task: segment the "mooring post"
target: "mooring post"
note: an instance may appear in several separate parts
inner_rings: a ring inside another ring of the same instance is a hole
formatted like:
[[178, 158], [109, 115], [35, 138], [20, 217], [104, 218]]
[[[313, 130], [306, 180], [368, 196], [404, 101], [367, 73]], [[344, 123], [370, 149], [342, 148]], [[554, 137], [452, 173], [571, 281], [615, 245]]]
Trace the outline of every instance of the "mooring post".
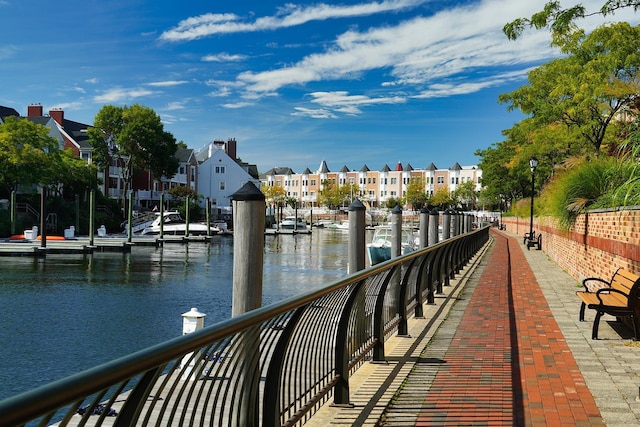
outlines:
[[205, 206], [206, 212], [205, 214], [206, 218], [207, 230], [206, 234], [208, 237], [211, 236], [211, 221], [210, 214], [211, 206], [211, 202], [209, 197], [207, 197], [206, 200]]
[[234, 244], [232, 316], [236, 316], [257, 308], [261, 307], [263, 268], [265, 214], [265, 196], [253, 183], [247, 182], [243, 187], [231, 196], [233, 204]]
[[365, 268], [365, 213], [366, 208], [359, 199], [355, 199], [348, 207], [349, 229], [348, 266], [348, 274], [350, 274]]
[[451, 210], [448, 209], [443, 212], [443, 218], [442, 225], [443, 231], [442, 236], [442, 240], [446, 240], [450, 238], [451, 236]]
[[402, 210], [398, 204], [391, 210], [391, 258], [399, 257], [402, 253]]
[[160, 235], [159, 233], [160, 240], [163, 240], [164, 232], [164, 194], [163, 192], [160, 196], [160, 212], [159, 210], [160, 220], [159, 222], [160, 226]]
[[[265, 196], [253, 183], [248, 182], [230, 197], [233, 204], [234, 244], [232, 314], [235, 317], [261, 306], [263, 272], [264, 237], [265, 227]], [[236, 413], [231, 421], [230, 425], [253, 427], [259, 425], [259, 388], [260, 380], [259, 357], [259, 340], [260, 332], [257, 326], [243, 331], [238, 356], [242, 367], [241, 382], [242, 391], [238, 393], [240, 410]]]
[[435, 208], [429, 212], [429, 218], [430, 216], [429, 222], [428, 245], [431, 246], [437, 244], [439, 241], [440, 236], [439, 235], [439, 213]]
[[132, 242], [133, 228], [132, 220], [133, 216], [133, 191], [129, 191], [128, 204], [127, 225], [128, 244]]
[[16, 194], [15, 190], [11, 192], [10, 205], [10, 219], [11, 225], [10, 234], [15, 236], [16, 232]]
[[429, 219], [429, 210], [424, 207], [420, 209], [419, 222], [419, 247], [424, 248], [428, 246], [429, 239], [430, 235]]
[[[41, 186], [41, 201], [40, 224], [41, 232], [40, 230], [41, 236], [41, 248], [46, 248], [47, 232], [46, 226], [47, 210], [47, 190], [45, 186]], [[36, 238], [35, 234], [32, 238]]]
[[452, 237], [454, 237], [460, 234], [460, 216], [461, 218], [460, 212], [456, 211], [452, 211], [452, 228], [453, 232]]
[[189, 233], [190, 213], [190, 197], [186, 195], [185, 202], [185, 231], [184, 238], [189, 237]]
[[94, 238], [95, 216], [95, 189], [91, 189], [89, 197], [89, 246], [94, 246]]

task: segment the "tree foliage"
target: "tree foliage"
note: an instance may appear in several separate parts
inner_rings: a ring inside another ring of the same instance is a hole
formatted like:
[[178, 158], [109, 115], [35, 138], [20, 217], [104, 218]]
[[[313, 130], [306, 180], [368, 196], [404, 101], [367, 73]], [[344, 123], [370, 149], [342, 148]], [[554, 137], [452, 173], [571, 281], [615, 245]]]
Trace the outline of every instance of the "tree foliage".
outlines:
[[530, 117], [534, 126], [540, 130], [560, 123], [568, 127], [580, 137], [582, 143], [587, 144], [592, 148], [592, 154], [599, 155], [602, 146], [610, 139], [609, 126], [614, 118], [623, 110], [635, 105], [638, 100], [638, 85], [640, 61], [640, 47], [637, 42], [640, 38], [640, 27], [631, 27], [628, 23], [619, 23], [608, 26], [600, 27], [587, 36], [580, 32], [576, 33], [575, 44], [565, 46], [568, 56], [554, 60], [529, 72], [529, 84], [523, 86], [510, 93], [501, 95], [498, 100], [507, 104], [509, 109], [519, 109]]
[[46, 127], [21, 118], [13, 117], [8, 117], [4, 123], [0, 125], [0, 186], [5, 194], [17, 189], [19, 185], [25, 189], [35, 185], [53, 185], [60, 176], [58, 171], [61, 163], [57, 139], [48, 136], [49, 131]]
[[425, 184], [424, 180], [420, 177], [414, 177], [410, 178], [406, 188], [406, 194], [405, 192], [404, 202], [406, 205], [411, 206], [413, 210], [419, 210], [423, 207], [427, 205], [429, 199], [425, 191]]
[[542, 10], [534, 14], [529, 18], [523, 17], [508, 23], [503, 27], [503, 31], [510, 40], [514, 40], [521, 36], [527, 28], [540, 29], [549, 28], [555, 40], [560, 40], [566, 35], [577, 29], [576, 21], [585, 17], [597, 15], [607, 16], [619, 9], [628, 8], [633, 8], [636, 12], [640, 7], [640, 1], [636, 0], [607, 0], [599, 10], [590, 12], [580, 3], [568, 8], [563, 8], [557, 0], [547, 2]]
[[115, 159], [123, 163], [123, 180], [127, 189], [136, 170], [148, 170], [158, 179], [163, 176], [169, 178], [174, 176], [178, 169], [179, 164], [174, 155], [178, 146], [172, 134], [164, 130], [160, 117], [151, 109], [138, 104], [130, 106], [118, 107], [109, 105], [105, 106], [99, 111], [94, 120], [94, 127], [88, 130], [89, 140], [94, 149], [94, 158], [97, 164], [104, 168], [110, 166]]

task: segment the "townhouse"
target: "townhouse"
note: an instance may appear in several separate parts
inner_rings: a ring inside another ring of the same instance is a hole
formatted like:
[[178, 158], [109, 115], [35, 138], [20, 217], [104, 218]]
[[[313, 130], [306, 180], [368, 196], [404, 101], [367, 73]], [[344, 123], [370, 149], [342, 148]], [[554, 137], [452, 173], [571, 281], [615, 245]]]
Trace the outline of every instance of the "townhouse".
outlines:
[[345, 165], [333, 173], [329, 168], [326, 161], [322, 161], [315, 173], [308, 168], [298, 175], [289, 167], [279, 167], [273, 168], [260, 175], [260, 179], [263, 185], [272, 186], [280, 186], [284, 188], [286, 196], [297, 199], [300, 206], [309, 207], [319, 206], [319, 198], [321, 190], [329, 185], [335, 185], [342, 186], [352, 184], [359, 194], [354, 194], [353, 198], [358, 197], [367, 207], [372, 208], [384, 207], [387, 201], [391, 199], [400, 199], [406, 196], [407, 187], [413, 178], [421, 179], [424, 185], [424, 192], [428, 195], [432, 195], [442, 189], [452, 192], [465, 182], [473, 182], [476, 191], [480, 191], [482, 187], [482, 171], [476, 166], [462, 166], [456, 162], [452, 167], [445, 169], [439, 169], [432, 163], [424, 169], [417, 169], [409, 164], [403, 166], [401, 162], [397, 163], [393, 169], [386, 164], [379, 170], [371, 170], [366, 164], [358, 169], [350, 169]]

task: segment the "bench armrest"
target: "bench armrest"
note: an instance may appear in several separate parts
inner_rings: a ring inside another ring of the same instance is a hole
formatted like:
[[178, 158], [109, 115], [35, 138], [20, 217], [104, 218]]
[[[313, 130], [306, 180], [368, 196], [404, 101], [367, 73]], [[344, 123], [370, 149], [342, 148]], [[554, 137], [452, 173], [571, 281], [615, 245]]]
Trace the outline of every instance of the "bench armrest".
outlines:
[[609, 289], [611, 285], [609, 281], [596, 277], [586, 278], [581, 282], [587, 292], [596, 292], [601, 289]]
[[617, 289], [613, 288], [603, 288], [596, 291], [596, 296], [598, 299], [600, 304], [603, 305], [603, 302], [601, 297], [600, 296], [601, 293], [609, 294], [612, 293], [617, 293], [622, 295], [628, 298], [628, 294]]

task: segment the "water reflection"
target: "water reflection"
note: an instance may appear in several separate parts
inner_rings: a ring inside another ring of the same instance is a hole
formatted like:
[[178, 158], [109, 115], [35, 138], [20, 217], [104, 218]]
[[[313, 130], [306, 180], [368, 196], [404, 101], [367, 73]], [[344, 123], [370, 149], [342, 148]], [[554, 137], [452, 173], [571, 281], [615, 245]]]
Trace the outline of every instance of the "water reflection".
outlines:
[[[51, 255], [43, 259], [25, 258], [0, 258], [0, 297], [3, 307], [0, 317], [0, 399], [180, 335], [182, 328], [181, 314], [193, 307], [207, 314], [206, 325], [230, 318], [232, 294], [233, 238], [217, 235], [210, 244], [168, 244], [163, 248], [134, 247], [131, 253], [97, 253], [92, 256], [66, 255]], [[346, 275], [348, 242], [346, 233], [333, 230], [314, 230], [312, 235], [295, 235], [265, 236], [263, 287], [263, 306], [334, 281]]]

